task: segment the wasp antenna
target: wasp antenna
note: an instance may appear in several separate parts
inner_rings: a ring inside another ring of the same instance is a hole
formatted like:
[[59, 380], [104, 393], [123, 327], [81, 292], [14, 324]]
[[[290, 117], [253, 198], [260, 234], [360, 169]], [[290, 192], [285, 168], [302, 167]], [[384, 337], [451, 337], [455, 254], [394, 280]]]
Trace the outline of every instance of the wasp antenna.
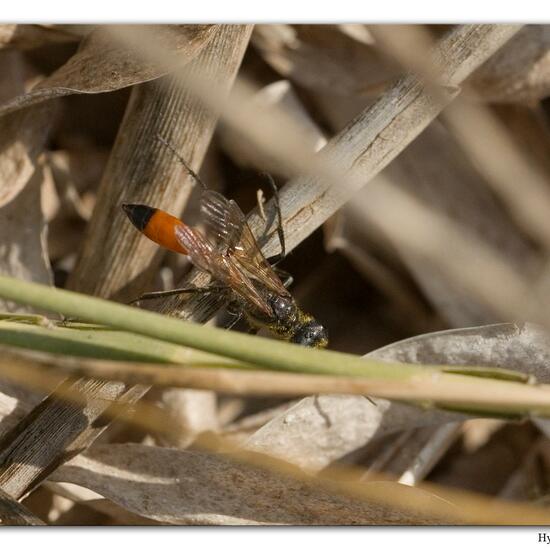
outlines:
[[160, 134], [156, 134], [156, 138], [168, 149], [185, 168], [187, 171], [204, 190], [208, 189], [205, 184], [194, 170], [189, 166], [185, 160], [176, 150], [171, 143], [170, 143], [164, 138]]

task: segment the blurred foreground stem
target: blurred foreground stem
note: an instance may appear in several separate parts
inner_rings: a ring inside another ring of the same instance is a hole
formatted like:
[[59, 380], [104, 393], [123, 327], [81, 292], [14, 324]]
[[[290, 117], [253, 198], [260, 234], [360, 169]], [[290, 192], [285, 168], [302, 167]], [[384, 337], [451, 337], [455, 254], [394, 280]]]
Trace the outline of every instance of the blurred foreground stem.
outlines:
[[501, 379], [514, 374], [502, 369], [486, 369], [470, 367], [429, 366], [408, 364], [392, 364], [338, 352], [305, 348], [283, 342], [203, 326], [170, 318], [154, 313], [63, 290], [0, 276], [0, 297], [93, 322], [234, 359], [245, 364], [226, 364], [231, 367], [250, 368], [253, 364], [261, 368], [308, 374], [319, 374], [367, 378], [370, 383], [370, 393], [375, 396], [416, 402], [425, 405], [473, 411], [477, 413], [550, 416], [550, 390], [545, 386], [539, 386]]

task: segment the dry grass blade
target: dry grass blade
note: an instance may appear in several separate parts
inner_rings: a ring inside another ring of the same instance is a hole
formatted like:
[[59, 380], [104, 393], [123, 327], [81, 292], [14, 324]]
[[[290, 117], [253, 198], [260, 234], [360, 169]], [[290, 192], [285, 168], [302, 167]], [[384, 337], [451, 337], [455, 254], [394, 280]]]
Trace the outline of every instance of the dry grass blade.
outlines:
[[[508, 259], [497, 250], [489, 248], [480, 242], [470, 229], [452, 222], [447, 218], [434, 212], [411, 195], [398, 189], [384, 174], [371, 185], [368, 196], [358, 195], [351, 207], [357, 209], [358, 214], [367, 216], [379, 231], [386, 236], [399, 251], [403, 250], [408, 257], [415, 257], [434, 270], [439, 270], [444, 278], [450, 283], [468, 293], [492, 313], [494, 319], [505, 320], [517, 318], [529, 302], [533, 290], [524, 274], [509, 264]], [[548, 320], [545, 310], [537, 309], [531, 319], [546, 325]]]
[[[106, 427], [108, 423], [100, 421], [102, 416], [119, 398], [122, 403], [132, 403], [141, 397], [146, 390], [140, 387], [129, 390], [121, 383], [113, 383], [107, 384], [92, 380], [85, 381], [69, 381], [56, 390], [61, 393], [84, 394], [89, 396], [85, 406], [63, 401], [54, 392], [37, 406], [20, 422], [0, 438], [0, 488], [14, 498], [21, 498], [45, 478], [64, 460], [86, 448]], [[59, 427], [52, 433], [52, 427], [54, 423]], [[47, 436], [47, 445], [43, 438]]]
[[507, 129], [488, 108], [462, 103], [453, 106], [443, 115], [463, 149], [473, 161], [497, 195], [501, 197], [519, 225], [525, 229], [528, 235], [536, 239], [546, 250], [550, 250], [550, 225], [547, 212], [550, 207], [550, 192], [548, 186], [548, 175], [540, 164], [534, 163], [514, 141], [513, 137]]
[[[110, 40], [108, 31], [103, 27], [99, 27], [84, 39], [77, 53], [63, 66], [36, 86], [31, 92], [17, 97], [0, 106], [0, 116], [4, 115], [49, 99], [77, 93], [97, 93], [108, 92], [158, 78], [167, 72], [155, 64], [146, 63], [132, 52], [119, 47]], [[149, 27], [150, 32], [154, 34], [156, 41], [169, 51], [178, 54], [180, 65], [190, 61], [216, 33], [217, 25], [166, 25]]]
[[[456, 139], [438, 122], [434, 121], [409, 147], [382, 172], [380, 185], [373, 181], [373, 186], [383, 188], [386, 177], [401, 190], [411, 194], [430, 207], [430, 211], [443, 215], [459, 227], [465, 227], [487, 250], [504, 257], [510, 266], [526, 277], [533, 274], [538, 261], [537, 253], [530, 240], [518, 233], [516, 224], [511, 220], [507, 211], [487, 188], [487, 183], [463, 153]], [[393, 260], [396, 255], [405, 263], [428, 298], [447, 322], [454, 326], [473, 326], [496, 322], [495, 313], [473, 294], [464, 292], [461, 285], [448, 279], [430, 263], [401, 247], [397, 253], [391, 254], [391, 246], [378, 235], [370, 219], [355, 203], [346, 206], [340, 214], [340, 246], [353, 254], [360, 261], [365, 259], [372, 249], [380, 251]], [[365, 203], [371, 200], [370, 187], [366, 187], [360, 194]], [[389, 286], [388, 276], [383, 271], [376, 280], [381, 280], [380, 285]], [[391, 294], [398, 296], [399, 286], [395, 284], [398, 289]]]
[[344, 97], [348, 95], [376, 95], [400, 74], [399, 68], [385, 59], [376, 46], [354, 38], [335, 25], [257, 25], [253, 37], [253, 44], [261, 53], [266, 62], [283, 76], [301, 86], [315, 91], [326, 90]]
[[[285, 170], [316, 175], [292, 180], [281, 191], [281, 206], [287, 238], [287, 250], [291, 250], [307, 237], [396, 156], [421, 132], [458, 93], [460, 84], [519, 30], [522, 26], [504, 25], [465, 25], [457, 27], [439, 42], [432, 53], [432, 60], [443, 70], [438, 79], [437, 98], [415, 76], [405, 77], [387, 91], [373, 106], [367, 109], [330, 141], [316, 158], [301, 143], [301, 131], [286, 113], [257, 108], [251, 100], [256, 92], [243, 82], [236, 82], [230, 102], [224, 104], [223, 119], [272, 157], [279, 159]], [[182, 74], [180, 80], [181, 84], [193, 90], [208, 106], [217, 109], [223, 102], [217, 93], [198, 74], [193, 80]], [[137, 36], [116, 28], [112, 30], [114, 38], [137, 49], [146, 59], [166, 64], [166, 52], [159, 48], [144, 49]], [[279, 252], [277, 238], [273, 228], [263, 249], [268, 256]], [[250, 225], [256, 234], [262, 235], [265, 223], [257, 212], [250, 219]], [[271, 202], [266, 209], [268, 220], [273, 213], [274, 206]], [[351, 172], [343, 179], [343, 172], [352, 168]], [[265, 127], [272, 127], [274, 132], [266, 133]]]
[[[154, 268], [160, 259], [158, 248], [141, 236], [129, 223], [120, 205], [125, 202], [149, 204], [176, 213], [182, 210], [192, 190], [192, 181], [173, 158], [172, 154], [155, 136], [160, 134], [174, 145], [195, 169], [199, 166], [205, 153], [217, 119], [216, 111], [207, 111], [191, 96], [171, 80], [163, 79], [134, 88], [119, 134], [101, 183], [96, 204], [82, 251], [68, 283], [69, 287], [92, 294], [107, 297], [119, 294], [119, 298], [129, 300], [139, 295], [151, 274], [147, 269]], [[251, 30], [248, 26], [223, 25], [189, 67], [191, 74], [198, 70], [208, 75], [220, 93], [228, 93], [244, 54]], [[156, 253], [156, 262], [152, 263]]]
[[0, 490], [0, 526], [16, 525], [21, 526], [32, 525], [36, 526], [45, 525], [44, 522], [34, 515], [16, 500]]
[[[269, 84], [260, 90], [253, 98], [256, 105], [266, 110], [279, 110], [292, 116], [295, 126], [300, 128], [301, 147], [311, 153], [316, 152], [323, 148], [327, 142], [322, 131], [307, 111], [291, 84], [288, 80], [280, 80]], [[220, 131], [220, 137], [221, 145], [234, 161], [240, 165], [253, 167], [257, 170], [275, 174], [284, 174], [284, 167], [279, 160], [268, 155], [252, 141], [229, 126], [221, 126]]]
[[[406, 512], [332, 493], [297, 471], [292, 476], [284, 475], [273, 469], [251, 464], [234, 462], [230, 456], [155, 448], [129, 444], [98, 446], [62, 467], [52, 476], [50, 480], [77, 483], [95, 491], [133, 512], [162, 522], [174, 524], [232, 525], [239, 524], [348, 525], [412, 523], [426, 523], [422, 513]], [[164, 466], [167, 462], [171, 465], [171, 475]]]
[[24, 24], [2, 24], [0, 27], [0, 49], [7, 48], [15, 48], [22, 50], [39, 47], [46, 44], [72, 42], [79, 41], [79, 36], [61, 28], [56, 28], [46, 25]]
[[[320, 154], [322, 158], [328, 158], [342, 170], [354, 169], [343, 179], [302, 177], [291, 181], [284, 186], [281, 193], [281, 205], [287, 238], [287, 249], [291, 250], [318, 227], [393, 159], [422, 131], [457, 94], [462, 81], [519, 30], [518, 26], [490, 25], [458, 26], [437, 44], [432, 56], [443, 72], [438, 75], [438, 99], [420, 83], [418, 78], [411, 76], [404, 78], [382, 95], [377, 102], [358, 116], [341, 132], [330, 140]], [[268, 255], [278, 252], [276, 237], [273, 233], [264, 249]], [[251, 225], [259, 234], [262, 223], [260, 216], [255, 213], [250, 220]], [[334, 175], [334, 166], [328, 175]]]
[[[21, 496], [38, 483], [73, 452], [79, 452], [90, 444], [108, 424], [100, 422], [100, 427], [95, 427], [97, 420], [113, 402], [119, 399], [122, 405], [135, 402], [145, 393], [146, 388], [138, 386], [131, 389], [120, 383], [81, 380], [72, 383], [72, 392], [83, 399], [85, 406], [60, 403], [54, 393], [30, 414], [22, 423], [14, 428], [0, 440], [0, 486], [11, 495]], [[220, 86], [227, 91], [240, 63], [251, 29], [245, 26], [228, 26], [215, 36], [217, 46], [207, 54], [204, 60], [209, 64]], [[179, 111], [183, 116], [182, 121], [191, 122], [185, 118], [186, 109], [195, 117], [196, 126], [206, 133], [197, 155], [204, 152], [216, 119], [214, 115], [204, 116], [204, 111], [195, 109], [184, 101], [184, 93], [180, 91]], [[106, 268], [107, 262], [99, 263], [94, 255], [93, 268], [79, 277], [75, 275], [76, 284], [81, 288], [85, 285], [92, 286], [95, 280], [116, 280], [108, 276], [97, 279], [100, 266]], [[148, 144], [152, 159], [169, 153], [149, 135], [141, 138]], [[169, 117], [174, 111], [165, 104], [164, 116], [156, 120], [158, 130], [162, 130], [174, 121]], [[107, 175], [124, 171], [128, 159], [116, 156]], [[152, 121], [159, 114], [149, 102], [157, 93], [153, 90], [144, 107], [146, 120]], [[42, 437], [46, 425], [50, 431], [56, 425], [58, 437], [45, 446]], [[127, 152], [133, 160], [132, 169], [141, 166], [143, 150], [134, 149]], [[156, 172], [155, 190], [166, 185], [162, 173]], [[138, 140], [132, 147], [138, 145], [142, 129], [133, 125], [131, 137]], [[128, 273], [124, 272], [116, 281], [120, 285], [128, 283]], [[105, 289], [94, 289], [95, 292], [111, 294], [113, 287]], [[97, 241], [99, 250], [105, 250], [105, 241]], [[173, 162], [172, 175], [182, 170]], [[118, 187], [118, 193], [128, 193], [128, 188]], [[188, 61], [185, 56], [190, 51], [184, 49], [183, 60]], [[113, 269], [113, 264], [108, 264], [109, 272]], [[116, 253], [120, 255], [120, 249], [115, 247]], [[174, 196], [170, 195], [167, 200], [174, 200]], [[189, 142], [191, 149], [197, 145]], [[119, 268], [123, 269], [123, 264], [118, 263]], [[108, 195], [104, 189], [102, 195]], [[169, 92], [167, 98], [173, 97]], [[187, 38], [185, 44], [189, 45]]]
[[421, 480], [425, 478], [449, 448], [457, 439], [461, 433], [461, 422], [450, 423], [428, 430], [427, 440], [423, 441], [419, 445], [414, 441], [404, 445], [400, 450], [400, 455], [404, 455], [404, 460], [397, 460], [397, 466], [405, 469], [403, 470], [399, 478], [399, 482], [404, 484], [413, 486], [418, 484]]
[[[2, 131], [0, 135], [0, 208], [14, 199], [27, 184], [33, 176], [36, 170], [37, 158], [45, 144], [51, 124], [54, 118], [55, 113], [51, 105], [27, 109], [21, 112], [10, 115], [2, 119]], [[20, 52], [3, 52], [0, 58], [0, 72], [3, 77], [0, 81], [0, 100], [4, 100], [24, 91], [27, 78], [33, 74]]]
[[[482, 524], [535, 524], [548, 521], [548, 512], [540, 508], [494, 501], [478, 495], [425, 484], [417, 488], [407, 487], [380, 476], [376, 482], [358, 483], [360, 471], [347, 468], [331, 468], [316, 478], [287, 463], [256, 453], [237, 451], [216, 437], [200, 440], [200, 447], [224, 450], [223, 455], [155, 448], [135, 444], [98, 446], [77, 457], [54, 473], [51, 480], [73, 482], [98, 492], [134, 513], [172, 524], [248, 524], [252, 523], [333, 524], [459, 523]], [[169, 473], [161, 465], [167, 461], [173, 466]]]
[[527, 25], [499, 52], [479, 69], [468, 82], [468, 86], [476, 97], [490, 102], [533, 103], [548, 96], [550, 89], [549, 67], [550, 63], [550, 25]]
[[[423, 410], [403, 404], [376, 399], [374, 405], [368, 400], [361, 396], [327, 395], [306, 398], [268, 423], [251, 437], [247, 444], [248, 448], [270, 454], [308, 468], [321, 469], [338, 459], [366, 445], [375, 439], [400, 430], [439, 425], [455, 421], [464, 420], [465, 416], [445, 411]], [[444, 363], [458, 365], [476, 364], [489, 367], [510, 367], [529, 375], [536, 376], [541, 382], [550, 383], [550, 372], [547, 366], [550, 359], [550, 346], [547, 333], [539, 328], [531, 325], [519, 327], [510, 323], [470, 329], [459, 329], [428, 334], [395, 343], [366, 355], [389, 361]]]
[[[0, 273], [22, 279], [50, 285], [54, 283], [47, 251], [46, 236], [46, 224], [41, 204], [41, 185], [43, 181], [43, 168], [38, 167], [25, 188], [8, 204], [0, 208], [0, 233], [3, 237], [0, 244]], [[4, 311], [29, 311], [29, 308], [21, 307], [9, 302], [0, 301], [1, 306]]]

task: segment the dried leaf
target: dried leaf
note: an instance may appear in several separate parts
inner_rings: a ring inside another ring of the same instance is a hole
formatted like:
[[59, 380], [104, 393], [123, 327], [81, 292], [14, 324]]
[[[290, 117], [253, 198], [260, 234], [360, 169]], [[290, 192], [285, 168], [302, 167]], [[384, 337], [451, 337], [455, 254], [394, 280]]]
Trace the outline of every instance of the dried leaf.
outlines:
[[[364, 446], [376, 438], [401, 430], [442, 424], [467, 418], [456, 413], [422, 409], [381, 399], [370, 400], [362, 396], [323, 395], [307, 397], [284, 413], [272, 420], [250, 437], [245, 446], [249, 450], [260, 451], [304, 467], [318, 470]], [[450, 330], [423, 335], [392, 344], [370, 353], [366, 357], [395, 361], [430, 364], [475, 365], [500, 368], [508, 368], [534, 376], [542, 383], [550, 383], [550, 337], [542, 328], [532, 325], [499, 324], [476, 328]]]
[[[420, 515], [393, 510], [389, 507], [362, 502], [351, 498], [329, 493], [311, 483], [234, 461], [223, 455], [151, 447], [134, 444], [96, 446], [62, 466], [51, 476], [50, 480], [74, 483], [95, 491], [131, 512], [165, 523], [176, 524], [240, 525], [253, 524], [330, 525], [344, 524], [348, 525], [412, 523], [423, 523], [427, 520]], [[444, 505], [442, 500], [425, 493], [424, 498], [439, 500]]]
[[512, 474], [503, 488], [499, 491], [499, 497], [504, 499], [515, 500], [533, 501], [543, 498], [547, 501], [550, 485], [550, 442], [546, 437], [541, 437], [534, 445], [517, 470]]
[[[296, 94], [290, 82], [286, 80], [280, 80], [267, 85], [258, 92], [254, 98], [258, 105], [268, 108], [276, 108], [288, 112], [300, 129], [300, 134], [304, 146], [315, 152], [319, 151], [326, 144], [326, 140], [321, 130], [312, 119]], [[221, 126], [220, 144], [236, 162], [244, 166], [249, 166], [275, 174], [280, 174], [282, 166], [278, 160], [269, 156], [251, 140], [245, 136], [241, 136], [230, 127]]]
[[[0, 135], [0, 207], [13, 200], [29, 181], [35, 172], [36, 160], [44, 145], [54, 113], [51, 106], [40, 106], [8, 115], [2, 121], [2, 131]], [[0, 57], [0, 72], [3, 77], [0, 81], [0, 99], [10, 98], [25, 90], [25, 78], [28, 68], [23, 59], [18, 52], [1, 52]]]
[[4, 24], [0, 26], [0, 49], [5, 48], [29, 49], [53, 43], [74, 42], [79, 40], [79, 37], [64, 29], [57, 27], [52, 27], [47, 25], [25, 24]]
[[375, 464], [371, 464], [363, 479], [369, 479], [373, 472], [382, 472], [397, 477], [399, 482], [413, 486], [425, 478], [461, 433], [461, 422], [449, 423], [439, 426], [431, 426], [406, 431], [384, 448], [381, 454], [384, 460], [376, 460]]
[[184, 448], [190, 445], [199, 433], [207, 431], [216, 431], [219, 427], [217, 417], [217, 400], [216, 395], [213, 391], [172, 388], [162, 390], [158, 400], [160, 405], [173, 419], [178, 431], [159, 435], [160, 442], [165, 446]]
[[268, 64], [286, 78], [302, 86], [316, 90], [326, 90], [342, 95], [378, 95], [390, 81], [400, 74], [400, 70], [371, 45], [366, 44], [364, 39], [357, 40], [336, 26], [322, 25], [256, 25], [252, 40]]
[[535, 443], [540, 437], [540, 433], [531, 425], [526, 423], [521, 425], [508, 423], [492, 435], [486, 444], [472, 453], [456, 452], [451, 454], [444, 459], [430, 477], [431, 482], [451, 487], [497, 496], [510, 481], [511, 476], [519, 469]]
[[[0, 273], [15, 277], [19, 279], [53, 285], [53, 278], [47, 252], [46, 239], [46, 226], [41, 204], [42, 169], [38, 169], [28, 186], [14, 200], [0, 208]], [[22, 312], [32, 312], [32, 308], [1, 300], [0, 307], [3, 311]]]
[[[481, 242], [492, 249], [505, 255], [506, 259], [518, 272], [528, 274], [537, 263], [537, 255], [528, 238], [522, 236], [509, 214], [490, 192], [484, 179], [469, 161], [448, 131], [439, 122], [434, 122], [382, 173], [381, 178], [387, 178], [401, 189], [412, 194], [436, 212], [468, 229]], [[401, 257], [424, 292], [445, 320], [453, 326], [464, 327], [497, 322], [494, 311], [431, 264], [406, 251], [401, 251]], [[347, 209], [355, 225], [362, 225], [361, 236], [370, 233], [375, 235], [358, 202], [352, 202]], [[370, 189], [365, 187], [363, 197], [368, 200]], [[360, 242], [353, 242], [358, 246], [366, 246]]]
[[[101, 497], [98, 493], [81, 486], [70, 483], [46, 482], [42, 485], [54, 493], [54, 499], [64, 499], [59, 503], [63, 505], [62, 510], [58, 508], [51, 511], [48, 519], [50, 523], [58, 525], [72, 525], [93, 524], [94, 515], [104, 514], [113, 518], [121, 525], [158, 525], [158, 522], [132, 513], [111, 501]], [[89, 516], [90, 521], [82, 523], [83, 517]], [[104, 524], [104, 521], [98, 523], [96, 518], [96, 524]], [[74, 506], [69, 509], [69, 504]], [[87, 514], [82, 513], [86, 510]]]
[[5, 433], [14, 426], [21, 420], [41, 401], [44, 396], [30, 391], [18, 385], [12, 384], [4, 380], [0, 380], [0, 436]]
[[550, 94], [550, 25], [526, 25], [502, 48], [473, 74], [468, 81], [476, 95], [487, 101], [496, 102], [537, 102]]
[[[146, 62], [137, 54], [121, 46], [114, 41], [107, 28], [99, 27], [83, 40], [77, 53], [55, 72], [41, 82], [30, 92], [5, 103], [0, 108], [0, 116], [45, 100], [77, 93], [99, 93], [112, 91], [158, 78], [166, 73], [166, 69], [155, 64]], [[163, 25], [151, 28], [161, 46], [177, 55], [181, 65], [193, 59], [214, 34], [217, 25]]]

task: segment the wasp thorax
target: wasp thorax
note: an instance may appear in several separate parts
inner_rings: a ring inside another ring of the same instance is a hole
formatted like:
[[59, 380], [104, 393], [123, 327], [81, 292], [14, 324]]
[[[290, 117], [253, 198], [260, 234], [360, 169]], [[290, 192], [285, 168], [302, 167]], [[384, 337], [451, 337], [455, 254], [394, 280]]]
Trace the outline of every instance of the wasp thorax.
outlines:
[[293, 299], [289, 296], [282, 296], [278, 295], [273, 297], [270, 302], [270, 303], [274, 316], [278, 323], [284, 324], [293, 323], [297, 316], [297, 308]]

